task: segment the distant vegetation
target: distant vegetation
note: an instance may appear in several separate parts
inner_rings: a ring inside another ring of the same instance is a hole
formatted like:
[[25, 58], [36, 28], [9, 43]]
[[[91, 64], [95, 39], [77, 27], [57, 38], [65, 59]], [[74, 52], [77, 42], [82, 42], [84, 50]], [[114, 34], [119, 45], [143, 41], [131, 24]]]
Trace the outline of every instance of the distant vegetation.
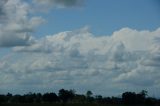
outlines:
[[[22, 95], [13, 95], [9, 93], [5, 95], [4, 94], [0, 94], [0, 104], [24, 104], [28, 103], [35, 104], [57, 104], [57, 106], [62, 104], [78, 104], [82, 106], [86, 106], [84, 105], [91, 106], [98, 106], [103, 105], [101, 106], [108, 105], [106, 106], [113, 105], [128, 105], [132, 104], [137, 105], [135, 104], [144, 105], [148, 105], [152, 106], [155, 105], [160, 106], [160, 99], [157, 99], [152, 97], [148, 97], [147, 95], [147, 91], [143, 90], [139, 93], [131, 92], [125, 92], [120, 96], [122, 97], [104, 97], [100, 95], [93, 96], [93, 94], [91, 91], [87, 91], [85, 95], [83, 94], [76, 94], [75, 90], [70, 90], [60, 89], [58, 93], [58, 94], [52, 92], [50, 93], [43, 93], [45, 94], [37, 93], [30, 93]], [[86, 105], [89, 104], [91, 105]]]

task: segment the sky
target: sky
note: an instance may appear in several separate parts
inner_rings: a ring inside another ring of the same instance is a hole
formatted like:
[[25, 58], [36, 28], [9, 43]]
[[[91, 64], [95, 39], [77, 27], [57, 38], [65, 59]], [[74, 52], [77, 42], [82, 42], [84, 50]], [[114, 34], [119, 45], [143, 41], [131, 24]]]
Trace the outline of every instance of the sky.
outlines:
[[142, 90], [147, 90], [151, 96], [160, 97], [160, 42], [160, 0], [100, 0], [102, 1], [94, 0], [1, 0], [0, 3], [0, 93], [4, 93], [11, 92], [9, 93], [19, 94], [31, 92], [57, 92], [60, 88], [69, 89], [75, 89], [79, 93], [84, 93], [88, 90], [91, 90], [95, 95], [100, 94], [106, 96], [117, 96], [126, 91], [132, 91], [139, 92]]

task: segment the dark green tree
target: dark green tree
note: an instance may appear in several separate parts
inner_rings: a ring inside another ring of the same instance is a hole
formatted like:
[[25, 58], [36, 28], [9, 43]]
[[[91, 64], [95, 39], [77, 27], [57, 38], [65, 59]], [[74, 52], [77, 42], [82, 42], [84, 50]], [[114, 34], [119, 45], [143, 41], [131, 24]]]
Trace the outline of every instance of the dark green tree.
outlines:
[[58, 97], [55, 93], [45, 93], [42, 98], [43, 98], [43, 101], [46, 102], [58, 102], [59, 98]]
[[122, 100], [124, 104], [135, 104], [136, 100], [135, 102], [136, 98], [136, 93], [134, 92], [126, 92], [122, 94]]
[[86, 97], [88, 102], [93, 102], [94, 100], [93, 96], [92, 98], [93, 93], [91, 91], [87, 91], [86, 93]]
[[74, 98], [75, 94], [75, 91], [73, 90], [68, 90], [60, 89], [58, 94], [60, 99], [63, 103], [65, 103]]
[[87, 98], [92, 96], [93, 93], [91, 91], [87, 91], [86, 94], [86, 96]]

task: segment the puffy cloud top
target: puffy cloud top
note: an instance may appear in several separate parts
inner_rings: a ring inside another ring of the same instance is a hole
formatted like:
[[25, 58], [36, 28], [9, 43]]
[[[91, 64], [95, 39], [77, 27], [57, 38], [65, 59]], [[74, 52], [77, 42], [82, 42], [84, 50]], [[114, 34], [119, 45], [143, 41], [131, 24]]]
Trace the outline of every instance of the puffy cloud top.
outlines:
[[[3, 58], [0, 63], [0, 69], [2, 70], [0, 73], [1, 82], [0, 82], [3, 87], [7, 87], [14, 83], [14, 85], [21, 88], [28, 86], [32, 85], [36, 88], [33, 89], [46, 89], [49, 87], [57, 89], [64, 87], [67, 88], [78, 88], [82, 87], [85, 89], [89, 89], [93, 90], [97, 92], [102, 92], [108, 90], [112, 94], [123, 92], [124, 89], [133, 90], [140, 90], [145, 88], [149, 91], [160, 87], [159, 70], [159, 66], [160, 61], [159, 57], [160, 53], [160, 46], [155, 39], [159, 39], [159, 29], [152, 31], [140, 31], [128, 28], [123, 28], [109, 36], [95, 36], [85, 28], [83, 28], [78, 30], [62, 32], [57, 34], [47, 36], [36, 40], [32, 45], [28, 46], [15, 47], [13, 53]], [[118, 92], [112, 92], [114, 88]]]
[[[36, 10], [35, 9], [31, 4], [32, 3], [25, 2], [21, 0], [1, 0], [0, 3], [0, 47], [9, 47], [20, 46], [29, 45], [33, 43], [34, 42], [33, 38], [32, 33], [39, 25], [45, 22], [45, 21], [42, 17], [32, 16], [31, 13]], [[37, 7], [39, 5], [46, 7], [46, 8], [51, 7], [65, 8], [70, 7], [75, 7], [79, 6], [83, 4], [83, 0], [35, 0], [33, 1]]]
[[0, 3], [0, 47], [8, 47], [19, 46], [28, 45], [32, 43], [33, 43], [33, 38], [31, 35], [31, 34], [39, 24], [43, 23], [44, 21], [45, 20], [40, 17], [29, 17], [30, 11], [31, 11], [30, 8], [31, 8], [29, 4], [20, 0], [1, 0]]

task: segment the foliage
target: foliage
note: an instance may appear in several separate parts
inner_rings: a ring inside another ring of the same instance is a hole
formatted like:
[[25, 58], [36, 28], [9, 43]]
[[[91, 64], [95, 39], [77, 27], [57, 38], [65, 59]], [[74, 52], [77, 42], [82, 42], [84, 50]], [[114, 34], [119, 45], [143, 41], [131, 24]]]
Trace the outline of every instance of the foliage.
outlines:
[[77, 94], [76, 95], [75, 90], [70, 90], [60, 89], [58, 93], [58, 96], [57, 94], [52, 92], [50, 93], [43, 93], [45, 94], [37, 93], [30, 93], [22, 95], [13, 95], [9, 93], [5, 95], [4, 94], [0, 94], [0, 104], [26, 104], [30, 103], [35, 104], [56, 104], [56, 106], [60, 106], [62, 104], [70, 104], [70, 106], [73, 104], [81, 105], [85, 106], [101, 106], [106, 105], [108, 106], [109, 104], [120, 105], [126, 104], [127, 105], [131, 104], [138, 105], [136, 104], [147, 105], [145, 104], [152, 105], [160, 105], [160, 100], [152, 97], [148, 97], [147, 95], [147, 91], [143, 90], [139, 93], [131, 92], [124, 92], [121, 97], [104, 97], [100, 95], [98, 95], [94, 96], [92, 92], [87, 90], [86, 95], [81, 94]]

